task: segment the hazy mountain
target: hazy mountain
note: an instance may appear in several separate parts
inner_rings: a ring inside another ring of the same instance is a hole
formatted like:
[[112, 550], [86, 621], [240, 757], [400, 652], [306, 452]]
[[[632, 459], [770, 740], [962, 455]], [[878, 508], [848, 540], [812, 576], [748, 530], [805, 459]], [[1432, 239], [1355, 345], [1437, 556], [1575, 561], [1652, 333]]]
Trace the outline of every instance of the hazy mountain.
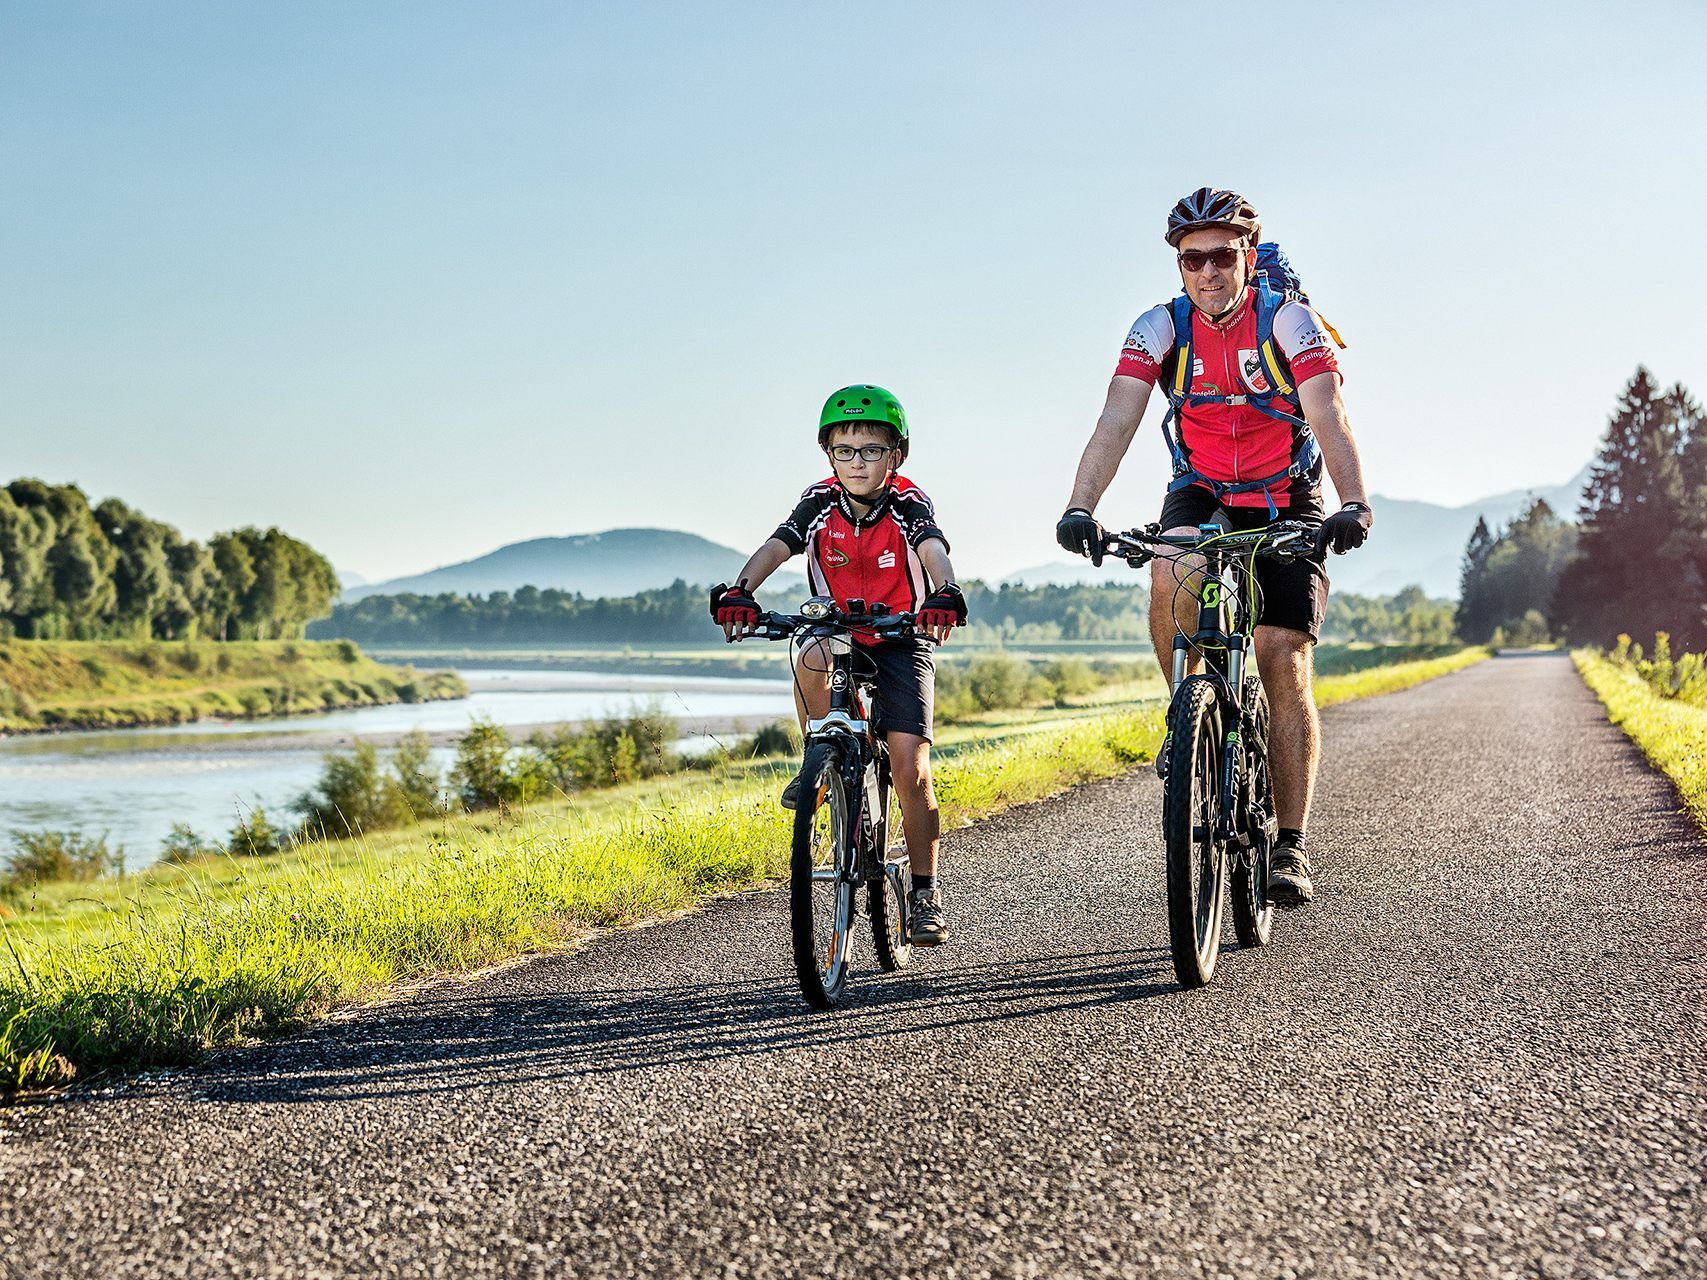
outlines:
[[[354, 584], [346, 574], [346, 601], [377, 594], [450, 592], [483, 595], [530, 585], [579, 592], [586, 596], [621, 596], [668, 585], [679, 578], [700, 586], [734, 578], [746, 554], [690, 533], [657, 529], [619, 529], [594, 534], [538, 539], [510, 544], [476, 559], [385, 582]], [[1510, 520], [1534, 497], [1544, 497], [1563, 516], [1573, 519], [1588, 467], [1565, 484], [1496, 494], [1458, 507], [1373, 496], [1377, 522], [1367, 546], [1345, 557], [1330, 559], [1329, 572], [1336, 589], [1363, 594], [1391, 594], [1410, 584], [1420, 584], [1430, 596], [1456, 598], [1464, 544], [1480, 515], [1495, 529]], [[1062, 560], [1010, 573], [997, 581], [1029, 585], [1125, 582], [1118, 565], [1095, 570], [1088, 562]], [[761, 589], [765, 607], [781, 607], [803, 592], [803, 580], [792, 563]]]
[[435, 594], [446, 592], [484, 595], [497, 590], [512, 591], [524, 585], [578, 592], [589, 597], [631, 595], [646, 589], [665, 587], [678, 578], [700, 585], [732, 580], [746, 559], [746, 554], [686, 532], [641, 528], [563, 537], [543, 538], [506, 545], [484, 556], [412, 576], [361, 585], [344, 592], [346, 601], [373, 595], [406, 593]]
[[334, 567], [334, 571], [341, 586], [345, 591], [366, 585], [368, 581], [362, 574]]
[[1328, 569], [1334, 588], [1365, 595], [1387, 595], [1413, 584], [1421, 585], [1429, 596], [1457, 598], [1464, 547], [1479, 516], [1495, 531], [1521, 512], [1535, 497], [1544, 498], [1561, 517], [1573, 520], [1590, 468], [1586, 466], [1565, 484], [1499, 493], [1456, 507], [1372, 495], [1371, 504], [1377, 518], [1369, 541], [1360, 549], [1343, 557], [1329, 557]]
[[[1421, 585], [1430, 596], [1457, 598], [1462, 554], [1478, 517], [1486, 518], [1492, 530], [1511, 520], [1536, 497], [1545, 498], [1560, 516], [1573, 520], [1590, 468], [1586, 466], [1565, 484], [1499, 493], [1456, 507], [1373, 495], [1371, 502], [1378, 518], [1369, 543], [1355, 552], [1328, 560], [1328, 570], [1335, 589], [1366, 595], [1388, 595], [1412, 584]], [[1048, 583], [1070, 585], [1124, 581], [1107, 567], [1096, 569], [1085, 560], [1052, 562], [1008, 574], [998, 582], [1032, 586]]]

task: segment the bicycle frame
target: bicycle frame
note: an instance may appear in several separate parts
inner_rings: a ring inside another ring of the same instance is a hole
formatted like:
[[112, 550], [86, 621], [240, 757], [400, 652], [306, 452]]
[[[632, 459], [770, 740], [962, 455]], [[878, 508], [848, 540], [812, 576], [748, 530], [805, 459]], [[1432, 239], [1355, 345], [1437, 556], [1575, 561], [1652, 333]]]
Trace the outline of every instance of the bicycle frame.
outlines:
[[1310, 536], [1307, 527], [1297, 522], [1282, 522], [1265, 530], [1231, 533], [1214, 524], [1200, 525], [1196, 537], [1163, 537], [1157, 526], [1109, 536], [1108, 549], [1137, 567], [1165, 551], [1200, 556], [1203, 563], [1191, 573], [1201, 575], [1197, 627], [1191, 635], [1176, 633], [1173, 644], [1171, 687], [1177, 691], [1187, 677], [1192, 653], [1201, 653], [1206, 671], [1213, 676], [1226, 730], [1221, 764], [1219, 817], [1215, 837], [1244, 858], [1252, 857], [1253, 843], [1248, 824], [1243, 821], [1244, 735], [1255, 709], [1245, 703], [1244, 691], [1257, 611], [1253, 571], [1240, 565], [1238, 551], [1260, 554], [1271, 543], [1271, 554], [1300, 555]]

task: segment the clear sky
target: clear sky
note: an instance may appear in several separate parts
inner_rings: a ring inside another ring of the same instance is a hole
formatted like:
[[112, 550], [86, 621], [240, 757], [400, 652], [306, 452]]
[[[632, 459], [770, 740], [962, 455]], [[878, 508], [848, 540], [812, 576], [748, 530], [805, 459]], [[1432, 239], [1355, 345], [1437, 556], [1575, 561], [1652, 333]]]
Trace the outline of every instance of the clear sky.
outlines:
[[[775, 3], [77, 3], [12, 0], [0, 21], [0, 476], [34, 475], [124, 497], [191, 534], [276, 522], [370, 579], [420, 570], [524, 538], [641, 524], [686, 528], [748, 550], [826, 468], [812, 446], [819, 403], [841, 383], [879, 381], [904, 399], [915, 428], [911, 474], [934, 496], [963, 577], [1060, 559], [1050, 536], [1129, 322], [1179, 284], [1160, 230], [1172, 201], [1205, 182], [1246, 192], [1345, 338], [1346, 398], [1375, 494], [1449, 502], [1566, 479], [1591, 455], [1615, 397], [1638, 361], [1707, 395], [1702, 216], [1707, 215], [1707, 4], [1373, 4]], [[1124, 524], [1154, 519], [1167, 463], [1152, 415], [1102, 513]]]

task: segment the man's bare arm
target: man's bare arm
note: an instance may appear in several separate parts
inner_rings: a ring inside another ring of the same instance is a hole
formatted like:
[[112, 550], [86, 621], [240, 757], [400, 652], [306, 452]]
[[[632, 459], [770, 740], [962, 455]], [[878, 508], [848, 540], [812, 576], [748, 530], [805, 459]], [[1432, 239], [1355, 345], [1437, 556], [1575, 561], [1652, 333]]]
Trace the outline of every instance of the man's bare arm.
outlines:
[[1298, 388], [1299, 401], [1305, 416], [1320, 445], [1325, 465], [1341, 503], [1354, 502], [1369, 505], [1358, 450], [1348, 423], [1337, 374], [1325, 371], [1300, 384]]
[[1139, 428], [1152, 390], [1151, 385], [1137, 378], [1117, 374], [1111, 380], [1104, 408], [1079, 463], [1069, 507], [1092, 512], [1110, 485]]

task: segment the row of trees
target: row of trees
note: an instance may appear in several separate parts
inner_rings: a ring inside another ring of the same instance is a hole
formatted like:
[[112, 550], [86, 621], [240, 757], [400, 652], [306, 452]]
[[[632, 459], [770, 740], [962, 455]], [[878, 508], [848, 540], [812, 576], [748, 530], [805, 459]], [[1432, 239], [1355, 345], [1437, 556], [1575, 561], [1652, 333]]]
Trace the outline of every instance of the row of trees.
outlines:
[[174, 526], [151, 519], [114, 497], [93, 506], [75, 485], [52, 486], [35, 479], [19, 479], [0, 489], [0, 635], [36, 639], [158, 638], [272, 639], [301, 637], [307, 621], [325, 615], [340, 588], [332, 565], [312, 548], [276, 529], [245, 528], [213, 536], [206, 546], [184, 538]]
[[[350, 638], [364, 644], [510, 644], [678, 642], [709, 639], [714, 634], [704, 590], [679, 580], [669, 587], [641, 592], [634, 596], [590, 599], [575, 593], [525, 586], [512, 593], [500, 591], [484, 596], [447, 593], [378, 595], [339, 605], [310, 633], [316, 637]], [[1146, 593], [1142, 585], [991, 587], [974, 580], [965, 588], [973, 624], [1022, 640], [1062, 640], [1137, 639], [1146, 636]], [[766, 599], [777, 608], [793, 607], [797, 600]]]
[[1535, 642], [1561, 637], [1610, 647], [1620, 633], [1644, 635], [1665, 630], [1683, 650], [1707, 648], [1707, 418], [1681, 383], [1663, 392], [1646, 369], [1639, 367], [1619, 400], [1582, 496], [1576, 525], [1539, 500], [1498, 533], [1479, 520], [1465, 551], [1456, 623], [1465, 641]]

